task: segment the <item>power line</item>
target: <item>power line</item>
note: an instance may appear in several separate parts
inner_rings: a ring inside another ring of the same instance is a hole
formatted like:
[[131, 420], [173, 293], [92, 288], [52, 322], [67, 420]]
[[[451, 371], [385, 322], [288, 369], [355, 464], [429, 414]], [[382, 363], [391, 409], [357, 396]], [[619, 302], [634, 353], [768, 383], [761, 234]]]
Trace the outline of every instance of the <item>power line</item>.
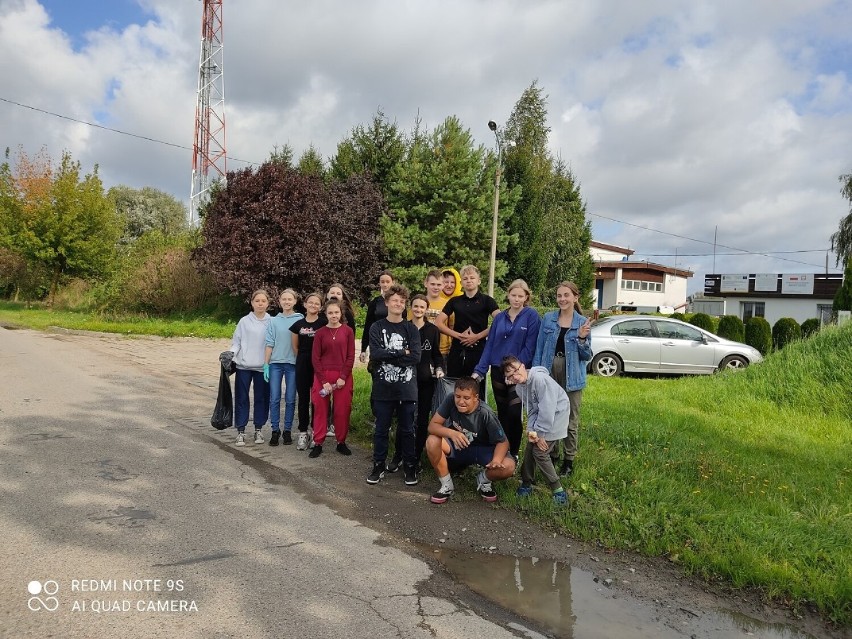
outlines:
[[[194, 151], [193, 147], [191, 147], [125, 131], [90, 122], [53, 112], [29, 105], [20, 103], [0, 96], [0, 101], [20, 107], [62, 119], [96, 128], [131, 137], [184, 150]], [[232, 160], [250, 165], [257, 165], [260, 163], [227, 156], [227, 159]]]
[[[808, 253], [814, 252], [819, 253], [824, 253], [828, 249], [815, 249], [811, 250], [777, 251], [754, 252], [722, 253], [717, 252], [715, 255], [731, 256], [769, 255], [787, 254]], [[695, 254], [679, 253], [660, 254], [640, 253], [635, 252], [634, 255], [640, 255], [650, 257], [706, 257], [713, 256], [714, 253]]]
[[824, 265], [820, 265], [796, 260], [790, 258], [776, 257], [766, 252], [755, 252], [740, 248], [711, 242], [704, 240], [689, 237], [641, 225], [594, 213], [588, 213], [590, 215], [611, 221], [641, 229], [666, 235], [690, 241], [724, 248], [739, 252], [735, 254], [758, 255], [778, 260], [801, 264], [818, 268], [824, 268]]

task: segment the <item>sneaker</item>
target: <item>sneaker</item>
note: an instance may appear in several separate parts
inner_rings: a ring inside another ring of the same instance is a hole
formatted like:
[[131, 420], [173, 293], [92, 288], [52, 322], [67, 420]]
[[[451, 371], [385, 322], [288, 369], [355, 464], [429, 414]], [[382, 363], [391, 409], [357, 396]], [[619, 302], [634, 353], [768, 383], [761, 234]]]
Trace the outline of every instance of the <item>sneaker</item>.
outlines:
[[308, 449], [313, 449], [315, 445], [315, 443], [313, 437], [313, 430], [309, 428], [307, 432], [308, 444]]
[[405, 485], [411, 486], [416, 485], [419, 481], [415, 466], [413, 465], [410, 466], [406, 465], [404, 469], [404, 481]]
[[245, 436], [243, 432], [238, 432], [238, 434], [235, 443], [236, 446], [244, 446], [245, 444]]
[[570, 476], [573, 472], [573, 460], [567, 460], [563, 460], [563, 461], [559, 471], [559, 475], [565, 477]]
[[493, 502], [497, 501], [497, 494], [493, 489], [490, 481], [488, 481], [479, 483], [478, 487], [478, 491], [483, 500], [487, 502]]
[[345, 442], [337, 443], [336, 450], [337, 452], [343, 455], [348, 456], [352, 454], [352, 452], [346, 444]]
[[454, 489], [451, 487], [442, 485], [430, 498], [430, 502], [436, 504], [441, 504], [446, 503], [449, 499], [454, 493]]
[[519, 497], [529, 497], [533, 491], [533, 487], [528, 485], [522, 485], [517, 488], [516, 495]]
[[314, 458], [319, 457], [322, 453], [322, 446], [320, 445], [314, 445], [309, 454], [309, 458]]
[[308, 445], [308, 440], [307, 433], [301, 432], [298, 437], [297, 444], [297, 450], [306, 450]]
[[378, 484], [380, 480], [384, 477], [385, 473], [385, 466], [383, 462], [375, 463], [374, 464], [372, 471], [365, 481], [369, 484]]
[[565, 490], [560, 490], [553, 493], [553, 500], [556, 505], [563, 506], [567, 504], [567, 494]]
[[390, 461], [386, 462], [385, 466], [385, 470], [389, 473], [396, 473], [402, 465], [402, 459], [397, 459], [395, 455]]
[[272, 432], [269, 444], [271, 446], [276, 446], [280, 443], [279, 442], [280, 431], [274, 430]]
[[330, 426], [329, 424], [327, 431], [326, 438], [335, 438], [335, 428], [333, 424], [331, 424]]
[[292, 437], [291, 432], [290, 430], [286, 430], [282, 432], [281, 443], [284, 445], [291, 445], [292, 443]]
[[254, 443], [257, 444], [261, 444], [265, 441], [263, 437], [260, 429], [256, 429], [254, 433]]

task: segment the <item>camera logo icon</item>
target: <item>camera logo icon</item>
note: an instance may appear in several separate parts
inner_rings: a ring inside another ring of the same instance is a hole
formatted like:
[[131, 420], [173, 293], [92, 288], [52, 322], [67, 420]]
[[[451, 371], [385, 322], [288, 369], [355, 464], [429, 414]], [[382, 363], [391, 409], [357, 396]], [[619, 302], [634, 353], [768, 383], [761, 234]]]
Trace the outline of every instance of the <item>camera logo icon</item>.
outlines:
[[[31, 596], [28, 600], [27, 605], [31, 611], [36, 611], [45, 610], [51, 613], [59, 608], [59, 600], [55, 596], [59, 590], [59, 583], [53, 580], [47, 580], [42, 584], [40, 581], [34, 580], [28, 583], [27, 590]], [[45, 595], [44, 597], [39, 595]]]

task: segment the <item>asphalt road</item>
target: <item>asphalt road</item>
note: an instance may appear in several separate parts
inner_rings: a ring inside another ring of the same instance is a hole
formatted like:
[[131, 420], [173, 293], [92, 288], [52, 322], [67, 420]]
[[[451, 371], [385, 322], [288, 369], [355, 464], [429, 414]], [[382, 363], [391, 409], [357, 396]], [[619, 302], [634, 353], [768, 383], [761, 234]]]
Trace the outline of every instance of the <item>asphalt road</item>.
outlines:
[[146, 340], [143, 345], [118, 337], [94, 338], [0, 329], [0, 491], [2, 495], [0, 564], [0, 634], [5, 637], [474, 637], [508, 637], [520, 635], [486, 619], [446, 591], [446, 583], [423, 561], [383, 541], [380, 533], [305, 497], [239, 451], [208, 436], [211, 388], [215, 383], [215, 356], [228, 342], [200, 341], [175, 353], [170, 340]]

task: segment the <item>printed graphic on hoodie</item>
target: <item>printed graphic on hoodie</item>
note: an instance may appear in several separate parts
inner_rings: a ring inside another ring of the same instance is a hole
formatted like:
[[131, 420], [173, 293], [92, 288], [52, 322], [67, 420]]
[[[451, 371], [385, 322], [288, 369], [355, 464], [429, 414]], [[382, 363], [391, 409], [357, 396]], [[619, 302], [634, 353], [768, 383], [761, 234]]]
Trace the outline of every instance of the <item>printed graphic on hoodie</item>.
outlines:
[[[390, 384], [410, 382], [413, 378], [415, 370], [413, 366], [404, 367], [395, 365], [387, 362], [382, 362], [378, 371], [378, 377], [383, 381]], [[409, 348], [403, 335], [395, 332], [388, 333], [387, 329], [382, 328], [382, 343], [386, 349], [402, 353]]]

